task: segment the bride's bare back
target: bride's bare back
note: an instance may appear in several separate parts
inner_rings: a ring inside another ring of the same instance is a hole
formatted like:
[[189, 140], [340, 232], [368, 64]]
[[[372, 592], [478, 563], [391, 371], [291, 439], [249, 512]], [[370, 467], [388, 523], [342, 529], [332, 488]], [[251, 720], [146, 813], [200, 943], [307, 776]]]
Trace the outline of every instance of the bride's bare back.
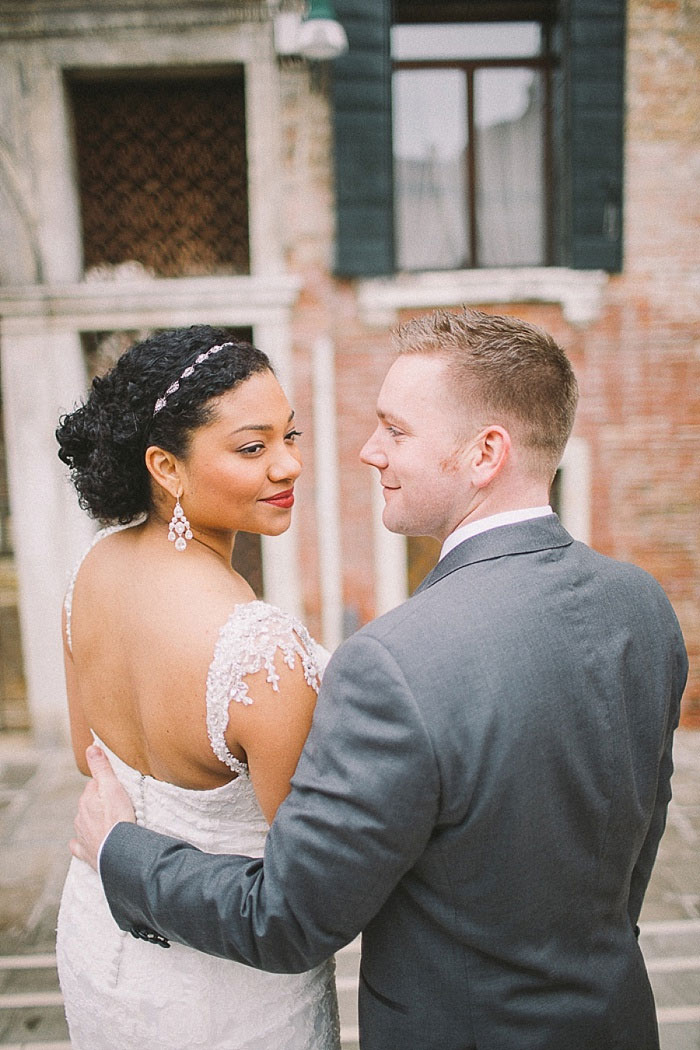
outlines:
[[[188, 788], [207, 789], [226, 783], [234, 774], [214, 755], [207, 730], [205, 700], [207, 676], [220, 630], [236, 606], [256, 599], [249, 585], [201, 545], [176, 559], [160, 530], [145, 523], [104, 537], [86, 556], [77, 577], [71, 603], [70, 650], [66, 640], [66, 661], [72, 734], [77, 764], [87, 773], [84, 752], [94, 732], [127, 763], [145, 774]], [[247, 686], [253, 704], [230, 704], [226, 742], [231, 754], [250, 765], [252, 780], [268, 821], [288, 791], [289, 782], [309, 728], [316, 695], [305, 679], [300, 660], [290, 669], [279, 655], [274, 664], [281, 680], [274, 689], [264, 670], [248, 677]]]

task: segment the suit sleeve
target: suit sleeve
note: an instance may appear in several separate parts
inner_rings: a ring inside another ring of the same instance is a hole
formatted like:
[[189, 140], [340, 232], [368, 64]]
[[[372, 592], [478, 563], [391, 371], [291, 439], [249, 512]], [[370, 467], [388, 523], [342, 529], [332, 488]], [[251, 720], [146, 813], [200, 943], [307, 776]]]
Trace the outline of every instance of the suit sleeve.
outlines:
[[379, 641], [362, 631], [338, 650], [328, 667], [309, 736], [292, 783], [291, 793], [281, 806], [267, 838], [264, 860], [201, 853], [194, 847], [131, 824], [119, 824], [108, 836], [101, 855], [101, 874], [111, 912], [120, 927], [128, 931], [144, 928], [199, 950], [274, 972], [297, 972], [310, 969], [359, 934], [423, 851], [437, 821], [440, 792], [438, 768], [422, 714], [395, 660]]
[[631, 876], [628, 906], [628, 913], [632, 924], [636, 929], [644, 898], [665, 826], [668, 805], [672, 796], [671, 781], [673, 770], [672, 748], [674, 732], [679, 722], [681, 700], [687, 679], [688, 661], [681, 633], [674, 616], [676, 639], [673, 660], [666, 728], [658, 772], [656, 797], [647, 833]]

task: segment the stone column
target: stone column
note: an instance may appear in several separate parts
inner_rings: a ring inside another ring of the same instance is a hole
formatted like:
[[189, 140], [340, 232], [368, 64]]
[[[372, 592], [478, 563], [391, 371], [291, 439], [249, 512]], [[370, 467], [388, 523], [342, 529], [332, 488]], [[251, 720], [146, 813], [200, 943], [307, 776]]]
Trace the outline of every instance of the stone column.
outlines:
[[55, 429], [60, 413], [71, 407], [84, 390], [85, 383], [79, 337], [74, 333], [52, 333], [49, 329], [29, 331], [5, 320], [1, 330], [3, 394], [14, 549], [19, 583], [19, 606], [29, 707], [35, 739], [40, 744], [57, 743], [68, 739], [61, 634], [61, 608], [70, 572], [92, 535], [92, 526], [80, 509], [56, 453]]
[[50, 743], [68, 737], [60, 632], [61, 603], [70, 568], [92, 531], [67, 486], [65, 474], [57, 458], [54, 432], [59, 414], [74, 405], [86, 385], [78, 330], [57, 329], [46, 304], [49, 286], [75, 281], [81, 273], [80, 235], [61, 72], [47, 45], [34, 41], [26, 44], [9, 43], [0, 54], [6, 73], [2, 89], [2, 149], [0, 153], [0, 205], [2, 237], [0, 245], [0, 333], [8, 473], [19, 596], [19, 608], [30, 714], [37, 743]]

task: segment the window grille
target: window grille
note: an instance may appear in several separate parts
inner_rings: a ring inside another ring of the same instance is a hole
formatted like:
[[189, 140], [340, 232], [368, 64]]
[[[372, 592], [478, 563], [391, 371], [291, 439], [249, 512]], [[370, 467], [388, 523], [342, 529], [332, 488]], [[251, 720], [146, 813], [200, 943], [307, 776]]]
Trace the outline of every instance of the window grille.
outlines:
[[76, 161], [81, 206], [85, 270], [137, 261], [157, 276], [170, 277], [249, 272], [249, 251], [244, 77], [238, 75], [169, 79], [120, 77], [99, 82], [80, 78], [69, 83], [74, 125]]

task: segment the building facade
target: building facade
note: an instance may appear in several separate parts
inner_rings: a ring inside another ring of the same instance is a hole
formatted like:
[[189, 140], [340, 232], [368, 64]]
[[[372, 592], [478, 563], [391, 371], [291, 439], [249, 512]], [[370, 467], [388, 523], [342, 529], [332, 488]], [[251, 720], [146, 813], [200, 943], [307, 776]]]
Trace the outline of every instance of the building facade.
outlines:
[[372, 426], [374, 399], [391, 356], [391, 328], [399, 320], [439, 307], [474, 306], [524, 317], [546, 327], [569, 350], [582, 390], [578, 420], [558, 478], [556, 502], [569, 530], [605, 553], [640, 564], [660, 580], [678, 613], [692, 658], [683, 723], [700, 727], [700, 360], [698, 355], [697, 120], [687, 87], [698, 65], [698, 24], [691, 0], [515, 0], [485, 3], [335, 0], [350, 48], [334, 61], [308, 62], [281, 40], [279, 17], [301, 10], [292, 0], [85, 0], [0, 0], [0, 366], [4, 443], [0, 499], [0, 653], [4, 727], [29, 724], [39, 741], [66, 735], [60, 628], [61, 600], [71, 568], [93, 534], [57, 459], [53, 434], [58, 417], [84, 394], [89, 378], [134, 338], [150, 330], [203, 322], [243, 332], [270, 354], [302, 422], [305, 463], [294, 526], [286, 536], [247, 545], [249, 565], [265, 598], [301, 615], [331, 649], [358, 626], [405, 598], [435, 554], [430, 544], [391, 535], [382, 528], [379, 486], [356, 455]]

